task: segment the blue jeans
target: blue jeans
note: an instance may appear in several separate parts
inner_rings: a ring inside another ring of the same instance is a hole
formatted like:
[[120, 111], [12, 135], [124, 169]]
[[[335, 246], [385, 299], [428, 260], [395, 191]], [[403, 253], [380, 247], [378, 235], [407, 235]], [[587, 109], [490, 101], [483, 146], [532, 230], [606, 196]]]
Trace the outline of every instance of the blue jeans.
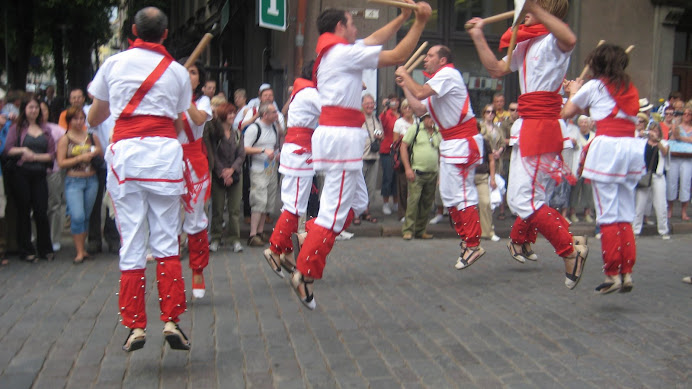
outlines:
[[67, 212], [71, 219], [71, 225], [70, 229], [72, 234], [80, 234], [88, 231], [89, 217], [92, 211], [98, 191], [98, 182], [97, 175], [86, 177], [77, 177], [65, 176], [65, 197], [67, 205]]

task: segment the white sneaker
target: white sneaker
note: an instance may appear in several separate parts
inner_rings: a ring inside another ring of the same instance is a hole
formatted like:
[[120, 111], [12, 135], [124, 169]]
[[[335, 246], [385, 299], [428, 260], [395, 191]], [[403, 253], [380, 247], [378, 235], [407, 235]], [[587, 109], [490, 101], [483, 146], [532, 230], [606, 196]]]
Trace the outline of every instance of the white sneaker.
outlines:
[[496, 242], [501, 240], [500, 236], [494, 235], [490, 238], [491, 241]]
[[56, 252], [60, 250], [61, 248], [61, 244], [58, 242], [52, 244], [53, 252]]
[[241, 242], [236, 241], [233, 246], [233, 249], [234, 253], [242, 252], [243, 250], [243, 246], [239, 243]]
[[655, 225], [655, 221], [650, 219], [649, 218], [646, 222], [647, 225], [653, 225], [651, 226]]
[[396, 211], [394, 212], [398, 211], [399, 207], [398, 203], [393, 203], [392, 206], [392, 211]]
[[205, 295], [205, 289], [193, 289], [193, 295], [196, 299], [200, 299], [204, 297]]
[[401, 221], [399, 222], [403, 224], [405, 221], [406, 220], [405, 217], [403, 217], [399, 220]]
[[209, 250], [213, 252], [217, 252], [219, 247], [219, 241], [215, 240], [214, 240], [210, 243]]
[[599, 234], [598, 232], [595, 236], [596, 239], [601, 239], [602, 235], [603, 234], [599, 232]]
[[660, 237], [664, 240], [670, 240], [671, 238], [672, 237], [668, 234], [664, 234]]
[[390, 215], [392, 214], [392, 210], [389, 204], [390, 203], [384, 203], [383, 208], [382, 206], [382, 210], [384, 214], [385, 215]]
[[436, 214], [429, 222], [429, 224], [437, 224], [443, 220], [443, 215], [439, 214]]
[[335, 240], [340, 241], [347, 240], [351, 239], [354, 235], [354, 234], [344, 230], [335, 238]]

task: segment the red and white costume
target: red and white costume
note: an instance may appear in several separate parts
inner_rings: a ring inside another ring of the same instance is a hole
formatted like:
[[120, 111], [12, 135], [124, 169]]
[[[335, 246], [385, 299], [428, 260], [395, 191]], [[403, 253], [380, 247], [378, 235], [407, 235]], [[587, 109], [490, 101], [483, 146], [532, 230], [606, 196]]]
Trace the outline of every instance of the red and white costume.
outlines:
[[[536, 232], [540, 232], [553, 246], [559, 256], [566, 257], [573, 252], [572, 236], [569, 232], [569, 223], [554, 209], [547, 205], [546, 187], [553, 180], [567, 179], [571, 182], [575, 181], [567, 164], [563, 164], [561, 150], [572, 147], [568, 128], [560, 116], [562, 98], [559, 93], [569, 64], [570, 51], [564, 52], [559, 48], [557, 39], [541, 24], [529, 26], [521, 26], [510, 66], [511, 71], [519, 71], [520, 86], [522, 93], [518, 101], [519, 118], [513, 123], [509, 144], [512, 148], [507, 196], [509, 208], [518, 215], [509, 236], [514, 244], [535, 243]], [[501, 48], [508, 44], [510, 31], [503, 36]]]
[[589, 146], [584, 165], [582, 176], [591, 180], [598, 223], [601, 227], [602, 236], [601, 240], [605, 274], [609, 276], [631, 273], [636, 259], [636, 244], [631, 224], [635, 217], [635, 194], [636, 186], [640, 178], [646, 171], [644, 156], [646, 139], [634, 137], [636, 117], [639, 109], [638, 102], [638, 93], [635, 87], [630, 85], [628, 89], [616, 93], [615, 89], [600, 80], [590, 80], [570, 100], [581, 109], [589, 109], [590, 115], [596, 122], [596, 136]]
[[426, 83], [436, 93], [421, 102], [425, 105], [439, 128], [443, 140], [440, 146], [440, 195], [444, 206], [449, 208], [450, 217], [457, 232], [470, 248], [479, 246], [481, 231], [478, 209], [478, 194], [475, 183], [475, 166], [482, 162], [483, 148], [483, 137], [478, 131], [477, 123], [470, 105], [470, 97], [460, 72], [450, 63], [436, 71]]
[[322, 107], [319, 124], [312, 137], [313, 163], [315, 170], [325, 171], [325, 180], [322, 192], [318, 217], [306, 223], [307, 236], [297, 261], [297, 268], [302, 274], [320, 280], [326, 261], [326, 257], [331, 250], [337, 235], [348, 226], [353, 217], [365, 211], [368, 203], [368, 195], [362, 171], [363, 162], [362, 157], [368, 135], [367, 131], [361, 127], [364, 122], [364, 116], [360, 109], [362, 88], [362, 70], [367, 69], [376, 69], [382, 46], [367, 46], [360, 40], [351, 45], [345, 40], [331, 33], [324, 33], [318, 38], [317, 49], [318, 55], [315, 65], [315, 74]]
[[279, 171], [282, 175], [281, 198], [283, 205], [282, 212], [278, 219], [270, 240], [270, 249], [276, 254], [289, 253], [293, 250], [291, 235], [297, 231], [300, 216], [306, 212], [314, 174], [312, 163], [312, 133], [317, 126], [321, 108], [320, 98], [313, 82], [299, 77], [294, 83], [289, 110], [286, 138], [281, 151]]
[[122, 243], [120, 251], [120, 278], [119, 311], [124, 325], [130, 328], [146, 328], [145, 295], [145, 280], [146, 250], [148, 245], [157, 262], [157, 277], [162, 321], [176, 321], [186, 308], [185, 289], [179, 257], [177, 235], [179, 223], [180, 196], [184, 193], [182, 148], [176, 137], [174, 122], [178, 115], [188, 109], [192, 97], [188, 72], [183, 66], [175, 62], [162, 45], [144, 42], [138, 39], [130, 49], [107, 59], [97, 73], [89, 89], [96, 99], [109, 102], [110, 111], [116, 122], [111, 143], [104, 153], [108, 166], [107, 188], [113, 201]]
[[[183, 168], [185, 184], [187, 191], [182, 197], [185, 212], [183, 221], [180, 229], [188, 234], [189, 265], [193, 272], [200, 273], [208, 265], [209, 255], [209, 245], [207, 229], [208, 225], [208, 219], [204, 208], [206, 200], [210, 198], [211, 183], [207, 156], [202, 137], [205, 125], [196, 125], [186, 113], [183, 125], [184, 130], [177, 135], [182, 146], [184, 163]], [[207, 114], [207, 121], [211, 120], [212, 115], [210, 100], [207, 96], [203, 95], [194, 103], [198, 110]]]

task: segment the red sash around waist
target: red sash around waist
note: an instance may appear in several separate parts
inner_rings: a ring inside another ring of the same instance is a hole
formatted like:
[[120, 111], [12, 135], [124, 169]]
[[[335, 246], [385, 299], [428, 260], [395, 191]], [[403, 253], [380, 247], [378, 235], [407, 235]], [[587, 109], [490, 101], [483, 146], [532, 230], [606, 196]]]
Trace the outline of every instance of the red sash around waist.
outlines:
[[518, 100], [518, 110], [519, 116], [523, 119], [519, 137], [519, 144], [522, 157], [533, 156], [551, 152], [560, 152], [563, 148], [563, 139], [562, 132], [559, 120], [562, 103], [562, 97], [556, 92], [539, 91], [522, 94]]
[[476, 119], [472, 118], [465, 122], [449, 128], [441, 130], [440, 133], [444, 141], [445, 140], [460, 139], [464, 139], [472, 137], [479, 133]]
[[293, 143], [298, 145], [308, 150], [311, 150], [311, 140], [313, 132], [313, 129], [305, 127], [289, 127], [286, 134], [285, 141], [287, 143]]
[[148, 137], [163, 137], [177, 139], [173, 119], [168, 117], [148, 115], [137, 115], [139, 116], [122, 117], [118, 118], [115, 123], [112, 139], [113, 143], [126, 139]]
[[360, 110], [335, 106], [323, 106], [319, 120], [319, 125], [345, 127], [354, 127], [361, 128], [365, 120], [365, 116]]
[[634, 137], [635, 130], [635, 126], [633, 122], [629, 120], [621, 118], [612, 118], [610, 116], [596, 122], [597, 129], [596, 136], [604, 135], [614, 137]]

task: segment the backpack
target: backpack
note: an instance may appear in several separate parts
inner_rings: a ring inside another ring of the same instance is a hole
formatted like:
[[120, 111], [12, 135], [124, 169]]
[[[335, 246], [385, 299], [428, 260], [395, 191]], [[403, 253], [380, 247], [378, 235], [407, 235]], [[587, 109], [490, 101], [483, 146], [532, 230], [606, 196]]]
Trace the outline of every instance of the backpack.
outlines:
[[[404, 165], [401, 161], [400, 146], [403, 139], [403, 135], [395, 142], [393, 142], [390, 148], [390, 153], [392, 156], [393, 164], [393, 168], [397, 171], [404, 172]], [[417, 138], [420, 128], [420, 123], [416, 123], [416, 131], [412, 143], [408, 145], [409, 158], [409, 162], [412, 163], [413, 151], [413, 146]]]
[[[244, 131], [251, 126], [254, 125], [257, 127], [257, 134], [256, 138], [251, 145], [251, 147], [254, 147], [260, 138], [262, 133], [262, 129], [260, 125], [258, 123], [254, 122], [247, 126]], [[279, 139], [279, 134], [273, 122], [272, 124], [272, 128], [275, 134], [276, 138], [277, 145], [278, 145]], [[251, 166], [252, 162], [251, 155], [247, 155], [246, 160], [248, 168]]]

